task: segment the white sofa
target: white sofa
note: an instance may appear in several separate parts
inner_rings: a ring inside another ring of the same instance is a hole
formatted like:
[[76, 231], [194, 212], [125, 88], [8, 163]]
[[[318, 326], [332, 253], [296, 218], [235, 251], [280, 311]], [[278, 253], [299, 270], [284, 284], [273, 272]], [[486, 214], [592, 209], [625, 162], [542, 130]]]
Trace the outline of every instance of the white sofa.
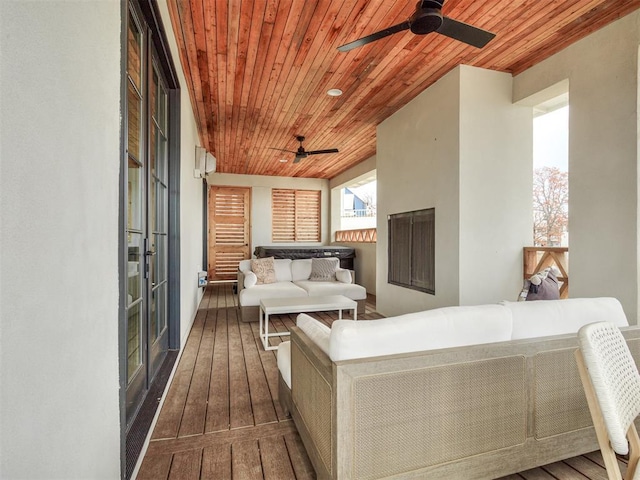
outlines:
[[[449, 307], [372, 321], [336, 320], [330, 329], [306, 314], [300, 314], [289, 341], [280, 344], [277, 355], [280, 378], [279, 397], [284, 409], [291, 413], [319, 478], [495, 478], [599, 449], [573, 356], [577, 345], [576, 332], [582, 325], [606, 319], [622, 327], [629, 325], [619, 302], [612, 297], [512, 303], [466, 307]], [[640, 352], [640, 328], [623, 329], [633, 352]]]
[[238, 272], [238, 299], [243, 321], [258, 321], [260, 300], [267, 298], [284, 298], [333, 295], [342, 295], [356, 301], [358, 305], [358, 313], [364, 313], [367, 293], [363, 286], [354, 283], [354, 272], [338, 268], [338, 278], [344, 280], [318, 281], [309, 280], [312, 268], [312, 259], [274, 259], [276, 283], [253, 285], [249, 286], [245, 281], [246, 273], [251, 271], [251, 260], [244, 260], [240, 262]]

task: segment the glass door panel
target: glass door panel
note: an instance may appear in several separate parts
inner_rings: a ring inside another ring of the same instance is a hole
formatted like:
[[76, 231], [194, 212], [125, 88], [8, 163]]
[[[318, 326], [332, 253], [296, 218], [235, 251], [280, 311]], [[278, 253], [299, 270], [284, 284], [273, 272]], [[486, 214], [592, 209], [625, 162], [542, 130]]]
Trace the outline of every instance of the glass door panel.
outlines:
[[168, 251], [167, 247], [168, 231], [168, 196], [166, 172], [167, 154], [166, 105], [168, 98], [165, 87], [154, 63], [152, 68], [153, 72], [150, 84], [151, 119], [150, 132], [150, 175], [149, 222], [153, 255], [150, 264], [150, 274], [152, 294], [152, 311], [150, 321], [150, 361], [152, 365], [158, 365], [168, 345], [167, 314], [167, 273]]
[[146, 314], [146, 293], [144, 250], [146, 224], [146, 193], [147, 173], [144, 156], [144, 128], [145, 122], [143, 69], [144, 47], [143, 31], [134, 15], [130, 15], [128, 23], [127, 62], [127, 128], [126, 213], [127, 262], [126, 289], [126, 325], [127, 423], [130, 421], [143, 397], [148, 380], [146, 356], [147, 347], [145, 318]]

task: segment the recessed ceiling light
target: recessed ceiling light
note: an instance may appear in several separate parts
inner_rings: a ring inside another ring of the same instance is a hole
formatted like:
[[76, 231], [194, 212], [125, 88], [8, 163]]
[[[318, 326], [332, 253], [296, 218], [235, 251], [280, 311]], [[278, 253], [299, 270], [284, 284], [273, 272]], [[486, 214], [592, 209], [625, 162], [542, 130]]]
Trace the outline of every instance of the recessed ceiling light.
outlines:
[[285, 159], [280, 159], [279, 162], [282, 163], [287, 163], [287, 160]]
[[335, 88], [327, 91], [327, 94], [330, 96], [336, 97], [341, 95], [343, 94], [342, 90]]

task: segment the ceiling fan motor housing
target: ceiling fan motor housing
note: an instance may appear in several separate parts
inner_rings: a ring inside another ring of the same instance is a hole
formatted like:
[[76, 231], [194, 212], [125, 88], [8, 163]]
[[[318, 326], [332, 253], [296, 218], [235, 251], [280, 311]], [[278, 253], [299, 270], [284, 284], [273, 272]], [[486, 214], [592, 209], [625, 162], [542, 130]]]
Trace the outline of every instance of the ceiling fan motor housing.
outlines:
[[410, 19], [410, 29], [412, 33], [422, 35], [434, 32], [439, 29], [443, 22], [441, 9], [437, 8], [431, 8], [430, 7], [418, 9], [416, 12]]

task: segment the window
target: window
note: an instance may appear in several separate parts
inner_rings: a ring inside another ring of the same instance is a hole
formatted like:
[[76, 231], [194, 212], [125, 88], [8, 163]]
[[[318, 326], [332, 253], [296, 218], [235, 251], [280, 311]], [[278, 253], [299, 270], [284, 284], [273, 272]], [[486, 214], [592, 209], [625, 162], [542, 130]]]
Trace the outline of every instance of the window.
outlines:
[[534, 245], [547, 247], [568, 246], [568, 204], [569, 190], [568, 167], [569, 105], [568, 92], [534, 107], [533, 136], [533, 162], [534, 166], [533, 177], [533, 229]]
[[417, 211], [390, 215], [388, 219], [389, 241], [388, 264], [388, 282], [393, 284], [429, 293], [435, 295], [435, 208]]
[[321, 191], [312, 190], [272, 189], [272, 242], [320, 242], [320, 209]]

